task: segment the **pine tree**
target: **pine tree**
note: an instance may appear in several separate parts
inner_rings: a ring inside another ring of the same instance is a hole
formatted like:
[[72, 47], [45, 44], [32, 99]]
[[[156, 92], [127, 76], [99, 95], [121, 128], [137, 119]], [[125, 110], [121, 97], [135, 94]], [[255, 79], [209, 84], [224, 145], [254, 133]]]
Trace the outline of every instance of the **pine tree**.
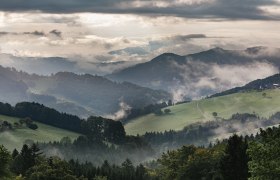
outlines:
[[227, 142], [227, 143], [225, 151], [225, 155], [223, 156], [221, 160], [220, 165], [221, 172], [224, 178], [228, 180], [247, 180], [249, 176], [248, 169], [248, 164], [249, 158], [246, 152], [248, 148], [248, 144], [246, 140], [244, 140], [242, 136], [240, 137], [236, 135], [231, 136]]
[[4, 148], [4, 146], [0, 145], [0, 180], [1, 178], [1, 177], [5, 177], [8, 172], [8, 164], [10, 160], [10, 155], [7, 149]]
[[18, 149], [14, 149], [12, 153], [12, 159], [15, 159], [19, 154], [20, 153], [16, 150]]

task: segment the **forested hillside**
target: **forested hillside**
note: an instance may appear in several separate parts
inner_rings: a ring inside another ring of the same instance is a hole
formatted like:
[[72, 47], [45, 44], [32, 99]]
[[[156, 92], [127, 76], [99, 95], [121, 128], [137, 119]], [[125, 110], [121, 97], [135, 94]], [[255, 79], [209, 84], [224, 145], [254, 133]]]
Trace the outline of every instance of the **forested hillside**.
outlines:
[[162, 101], [167, 101], [171, 98], [169, 94], [163, 91], [158, 91], [138, 86], [129, 82], [119, 83], [113, 82], [103, 77], [94, 75], [84, 74], [80, 75], [68, 72], [61, 72], [48, 76], [41, 76], [34, 74], [29, 74], [24, 72], [20, 72], [15, 69], [0, 67], [0, 83], [4, 85], [0, 87], [0, 91], [1, 95], [0, 100], [3, 102], [7, 102], [13, 104], [24, 101], [34, 102], [34, 101], [56, 109], [61, 112], [65, 112], [77, 115], [81, 117], [85, 118], [91, 115], [113, 115], [124, 108], [121, 104], [125, 104], [126, 108], [138, 108]]
[[218, 180], [227, 179], [234, 180], [238, 179], [242, 180], [251, 179], [277, 179], [280, 174], [278, 168], [280, 162], [278, 156], [280, 143], [279, 136], [279, 127], [275, 127], [262, 130], [255, 136], [242, 136], [234, 135], [229, 138], [206, 147], [197, 147], [192, 145], [184, 146], [177, 150], [165, 152], [157, 161], [150, 162], [144, 166], [140, 164], [136, 168], [131, 161], [127, 159], [120, 165], [113, 165], [106, 161], [100, 166], [95, 166], [90, 162], [83, 163], [73, 160], [66, 161], [56, 157], [46, 157], [42, 155], [40, 148], [36, 145], [24, 145], [20, 152], [15, 149], [12, 153], [6, 150], [4, 146], [0, 146], [0, 158], [1, 162], [0, 171], [0, 178], [4, 178], [11, 179], [16, 178], [41, 179], [49, 179], [53, 177], [67, 180], [84, 178], [91, 179], [104, 179], [115, 180], [122, 179], [132, 180], [167, 179], [165, 180], [174, 179], [190, 180], [197, 179], [214, 179]]

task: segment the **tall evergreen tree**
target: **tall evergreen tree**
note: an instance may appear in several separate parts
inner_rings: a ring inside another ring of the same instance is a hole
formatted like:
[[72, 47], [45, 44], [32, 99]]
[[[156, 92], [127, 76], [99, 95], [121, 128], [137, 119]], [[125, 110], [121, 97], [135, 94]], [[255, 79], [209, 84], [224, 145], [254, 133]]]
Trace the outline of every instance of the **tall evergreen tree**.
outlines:
[[12, 159], [15, 159], [19, 154], [20, 153], [16, 150], [18, 149], [14, 149], [12, 153]]
[[8, 173], [8, 164], [10, 160], [10, 155], [6, 148], [3, 147], [5, 146], [0, 145], [0, 180], [3, 176], [4, 178]]
[[247, 180], [249, 176], [248, 169], [248, 164], [249, 158], [246, 152], [248, 148], [248, 144], [246, 140], [244, 140], [242, 136], [232, 135], [234, 136], [230, 137], [228, 141], [225, 149], [225, 153], [220, 162], [220, 167], [221, 173], [225, 179], [230, 180]]

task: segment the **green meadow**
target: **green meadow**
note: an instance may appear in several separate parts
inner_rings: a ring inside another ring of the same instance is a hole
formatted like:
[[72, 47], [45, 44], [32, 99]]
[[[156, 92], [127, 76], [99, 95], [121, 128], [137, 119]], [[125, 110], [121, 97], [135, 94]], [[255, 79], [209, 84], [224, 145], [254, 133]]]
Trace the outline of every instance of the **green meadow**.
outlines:
[[[33, 130], [28, 128], [24, 126], [16, 129], [2, 132], [0, 132], [0, 144], [4, 144], [3, 145], [10, 150], [11, 150], [15, 148], [20, 149], [26, 140], [31, 140], [35, 142], [41, 142], [58, 141], [62, 138], [65, 137], [69, 137], [73, 140], [79, 136], [79, 134], [66, 130], [47, 125], [37, 122], [33, 121], [38, 125], [38, 130]], [[0, 121], [6, 121], [11, 123], [12, 124], [16, 122], [19, 122], [19, 118], [12, 117], [0, 115]]]
[[[271, 89], [273, 90], [258, 91], [254, 91], [238, 93], [233, 94], [219, 97], [212, 98], [193, 101], [192, 102], [168, 107], [172, 112], [169, 114], [160, 115], [150, 114], [140, 117], [134, 119], [125, 125], [125, 129], [127, 133], [131, 135], [142, 134], [146, 132], [158, 131], [159, 132], [172, 129], [173, 130], [181, 130], [186, 126], [193, 123], [201, 121], [207, 121], [214, 120], [213, 113], [217, 111], [218, 117], [225, 118], [229, 118], [232, 114], [239, 113], [255, 113], [261, 117], [268, 117], [276, 112], [280, 111], [280, 89]], [[264, 97], [263, 93], [267, 94]]]

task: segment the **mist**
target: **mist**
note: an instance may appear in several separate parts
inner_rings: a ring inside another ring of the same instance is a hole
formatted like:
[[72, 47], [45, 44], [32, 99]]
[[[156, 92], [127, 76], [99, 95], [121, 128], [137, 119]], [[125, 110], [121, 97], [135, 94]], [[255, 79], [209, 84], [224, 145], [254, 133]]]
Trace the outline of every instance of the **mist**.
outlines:
[[81, 57], [68, 58], [60, 57], [19, 57], [8, 54], [0, 54], [0, 60], [1, 58], [0, 65], [7, 67], [12, 67], [18, 70], [30, 73], [31, 74], [45, 75], [49, 75], [54, 74], [60, 72], [72, 72], [80, 74], [88, 73], [89, 74], [104, 75], [127, 68], [141, 62], [135, 61], [110, 61], [110, 56], [108, 60], [105, 56], [103, 57], [98, 57], [102, 60], [96, 60], [93, 62], [90, 61]]
[[132, 108], [129, 105], [122, 101], [119, 104], [120, 109], [116, 112], [113, 114], [106, 115], [103, 117], [110, 119], [118, 121], [119, 120], [126, 118], [128, 116], [129, 110]]
[[173, 68], [177, 68], [181, 73], [180, 74], [181, 79], [176, 81], [174, 86], [170, 90], [174, 102], [178, 102], [182, 101], [187, 97], [194, 99], [198, 99], [212, 94], [236, 87], [242, 86], [254, 80], [264, 78], [275, 74], [279, 72], [278, 68], [273, 65], [269, 63], [262, 62], [258, 62], [242, 65], [222, 65], [214, 63], [205, 63], [191, 59], [187, 61], [184, 65], [175, 63], [173, 63]]

